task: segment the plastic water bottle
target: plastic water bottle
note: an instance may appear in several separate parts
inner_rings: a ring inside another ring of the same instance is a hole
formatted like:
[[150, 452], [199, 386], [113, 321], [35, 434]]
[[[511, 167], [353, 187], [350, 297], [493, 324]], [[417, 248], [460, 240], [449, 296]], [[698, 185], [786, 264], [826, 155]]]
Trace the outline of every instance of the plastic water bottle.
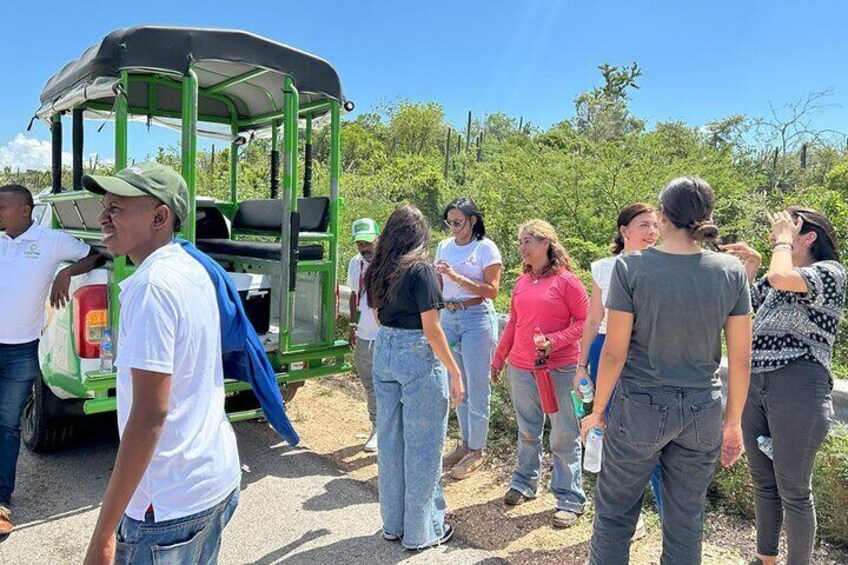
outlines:
[[571, 393], [572, 402], [574, 407], [575, 414], [577, 418], [583, 418], [585, 415], [585, 411], [583, 403], [576, 393], [576, 392], [572, 390]]
[[535, 347], [540, 350], [544, 350], [546, 343], [546, 338], [539, 327], [534, 327], [534, 333], [533, 338]]
[[594, 396], [594, 389], [592, 385], [588, 379], [582, 378], [579, 383], [578, 388], [582, 396], [584, 404], [588, 404], [593, 402]]
[[103, 373], [112, 373], [114, 369], [113, 366], [113, 354], [112, 347], [111, 332], [109, 328], [105, 328], [103, 332], [100, 348], [100, 371]]
[[773, 459], [773, 439], [769, 437], [760, 435], [757, 439], [757, 443], [759, 448], [769, 459]]
[[585, 470], [589, 472], [596, 473], [600, 472], [602, 461], [602, 451], [603, 433], [601, 429], [596, 427], [587, 434], [583, 465]]

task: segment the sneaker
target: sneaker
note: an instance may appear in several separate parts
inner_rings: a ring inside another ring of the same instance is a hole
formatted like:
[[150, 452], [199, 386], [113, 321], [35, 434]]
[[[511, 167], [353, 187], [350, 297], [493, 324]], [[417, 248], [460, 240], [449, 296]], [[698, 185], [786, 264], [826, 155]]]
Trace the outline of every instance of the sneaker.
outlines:
[[431, 548], [440, 546], [446, 543], [451, 540], [454, 534], [453, 528], [448, 524], [444, 524], [444, 531], [442, 537], [438, 540], [428, 545], [421, 547], [408, 547], [404, 546], [404, 550], [420, 551]]
[[366, 442], [362, 451], [370, 453], [377, 452], [378, 446], [378, 437], [376, 429], [373, 427], [371, 433]]
[[462, 480], [469, 477], [472, 474], [482, 465], [484, 459], [482, 450], [471, 450], [451, 469], [450, 476], [456, 480]]
[[470, 451], [465, 443], [460, 443], [453, 451], [443, 456], [442, 463], [444, 469], [450, 469], [466, 456]]
[[515, 489], [510, 488], [507, 492], [504, 497], [504, 503], [509, 506], [516, 506], [521, 504], [528, 499], [525, 495], [519, 491]]
[[402, 535], [398, 534], [388, 533], [390, 532], [383, 531], [382, 535], [383, 539], [387, 540], [388, 541], [395, 541], [402, 540]]
[[553, 515], [552, 524], [554, 528], [568, 528], [575, 524], [579, 517], [579, 515], [573, 512], [564, 510], [556, 510]]
[[8, 507], [0, 504], [0, 535], [7, 535], [11, 533], [13, 529], [13, 525], [11, 519], [11, 513]]
[[646, 530], [642, 514], [640, 513], [637, 523], [635, 531], [630, 541], [636, 541], [646, 536]]

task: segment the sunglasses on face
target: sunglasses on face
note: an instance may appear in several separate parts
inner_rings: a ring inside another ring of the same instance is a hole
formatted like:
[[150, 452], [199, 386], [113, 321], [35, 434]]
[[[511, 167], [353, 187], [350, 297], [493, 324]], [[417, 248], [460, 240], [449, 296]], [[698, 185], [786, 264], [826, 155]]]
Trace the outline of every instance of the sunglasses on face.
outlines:
[[444, 223], [448, 228], [454, 227], [453, 228], [459, 229], [465, 224], [466, 220], [464, 219], [451, 220], [446, 219], [445, 218]]

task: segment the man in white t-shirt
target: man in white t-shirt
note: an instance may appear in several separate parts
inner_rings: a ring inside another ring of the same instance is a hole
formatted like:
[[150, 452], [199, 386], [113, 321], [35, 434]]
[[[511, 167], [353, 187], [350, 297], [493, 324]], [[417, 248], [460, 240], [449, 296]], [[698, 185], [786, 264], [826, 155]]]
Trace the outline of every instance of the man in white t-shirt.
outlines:
[[349, 339], [354, 349], [354, 365], [366, 392], [368, 411], [372, 429], [363, 449], [367, 452], [375, 452], [377, 448], [376, 415], [376, 401], [373, 383], [372, 368], [372, 353], [379, 326], [373, 311], [369, 306], [364, 288], [365, 273], [373, 258], [379, 233], [379, 227], [374, 220], [366, 218], [354, 221], [352, 228], [352, 236], [359, 253], [350, 260], [348, 271], [348, 285], [351, 289], [350, 302], [351, 321]]
[[[0, 185], [0, 312], [4, 318], [0, 326], [0, 535], [9, 534], [13, 528], [9, 509], [16, 478], [16, 466], [20, 445], [20, 423], [25, 403], [31, 394], [34, 380], [40, 377], [38, 357], [38, 345], [45, 318], [45, 306], [49, 291], [50, 303], [55, 308], [60, 308], [67, 304], [71, 277], [91, 270], [102, 260], [101, 256], [84, 243], [62, 232], [43, 228], [32, 221], [32, 213], [34, 204], [31, 192], [21, 185]], [[57, 268], [64, 262], [76, 262], [57, 273]]]
[[83, 176], [84, 188], [103, 195], [104, 210], [100, 218], [105, 244], [113, 256], [126, 255], [137, 267], [135, 273], [120, 283], [120, 320], [117, 347], [117, 408], [121, 441], [113, 471], [86, 558], [86, 564], [129, 563], [216, 563], [222, 532], [237, 506], [241, 473], [235, 435], [225, 413], [220, 321], [215, 288], [204, 267], [173, 241], [173, 235], [188, 217], [189, 195], [182, 177], [169, 167], [153, 162], [128, 167], [113, 176]]

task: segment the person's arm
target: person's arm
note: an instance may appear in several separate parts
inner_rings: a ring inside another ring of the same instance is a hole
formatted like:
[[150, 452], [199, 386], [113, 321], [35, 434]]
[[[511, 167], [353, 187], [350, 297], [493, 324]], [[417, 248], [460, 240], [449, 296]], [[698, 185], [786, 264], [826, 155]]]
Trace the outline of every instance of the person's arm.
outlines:
[[438, 265], [439, 272], [444, 276], [446, 276], [463, 288], [477, 295], [487, 299], [495, 299], [498, 293], [502, 271], [502, 264], [494, 264], [487, 267], [483, 270], [484, 282], [478, 282], [470, 279], [459, 274], [446, 262], [442, 261]]
[[588, 314], [589, 302], [585, 289], [579, 279], [574, 277], [567, 281], [561, 281], [565, 284], [564, 293], [565, 304], [571, 316], [571, 320], [568, 326], [562, 330], [545, 335], [551, 345], [547, 350], [548, 354], [570, 346], [579, 341], [584, 330], [584, 324]]
[[727, 320], [724, 327], [728, 352], [728, 397], [726, 402], [721, 460], [722, 464], [726, 467], [731, 466], [740, 456], [743, 450], [741, 423], [742, 414], [746, 401], [750, 379], [751, 365], [752, 333], [752, 326], [751, 315], [742, 315], [730, 316]]
[[106, 262], [106, 258], [99, 253], [96, 249], [91, 247], [87, 256], [79, 260], [58, 272], [52, 284], [50, 295], [50, 303], [53, 308], [63, 308], [69, 301], [69, 290], [71, 279], [74, 276], [86, 273], [102, 265]]
[[592, 413], [584, 418], [582, 422], [582, 436], [585, 442], [586, 434], [595, 427], [605, 429], [605, 412], [619, 379], [627, 358], [633, 327], [634, 315], [629, 312], [619, 311], [610, 309], [608, 313], [606, 339], [601, 353]]
[[510, 314], [505, 328], [491, 362], [491, 377], [493, 381], [497, 382], [501, 371], [506, 364], [506, 360], [513, 346], [516, 329], [517, 318], [515, 304], [515, 294], [513, 293], [510, 306]]
[[766, 277], [772, 288], [789, 292], [806, 294], [809, 290], [807, 282], [795, 269], [792, 257], [793, 243], [803, 224], [803, 220], [799, 217], [796, 222], [787, 211], [781, 211], [769, 216], [772, 222], [772, 236], [774, 243], [768, 271]]
[[578, 385], [581, 379], [590, 379], [588, 368], [588, 360], [592, 344], [597, 336], [599, 331], [600, 325], [604, 315], [604, 307], [602, 303], [602, 291], [593, 279], [587, 318], [584, 327], [583, 333], [580, 342], [580, 354], [577, 371], [573, 380], [573, 388], [578, 395], [582, 397]]
[[172, 375], [143, 370], [131, 369], [133, 396], [132, 407], [122, 436], [113, 470], [90, 542], [85, 560], [85, 565], [112, 564], [115, 550], [115, 531], [152, 458], [166, 421]]
[[439, 321], [439, 311], [435, 309], [420, 313], [424, 333], [436, 357], [445, 365], [450, 377], [450, 397], [453, 404], [457, 405], [461, 402], [464, 392], [460, 370], [451, 352], [444, 333]]

